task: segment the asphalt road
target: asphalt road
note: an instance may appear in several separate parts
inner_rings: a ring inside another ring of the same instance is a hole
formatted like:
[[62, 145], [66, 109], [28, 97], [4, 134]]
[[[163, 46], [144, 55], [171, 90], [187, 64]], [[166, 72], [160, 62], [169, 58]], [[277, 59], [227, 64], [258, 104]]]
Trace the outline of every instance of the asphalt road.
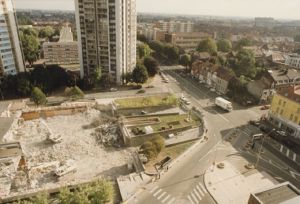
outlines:
[[[257, 153], [252, 151], [242, 151], [242, 146], [247, 142], [248, 136], [241, 131], [237, 139], [230, 144], [224, 142], [224, 139], [231, 135], [238, 130], [242, 130], [242, 127], [247, 125], [249, 120], [259, 118], [261, 115], [266, 113], [266, 111], [261, 111], [258, 106], [246, 109], [236, 104], [233, 104], [234, 108], [233, 112], [227, 113], [213, 105], [214, 99], [217, 95], [206, 88], [194, 82], [189, 78], [182, 77], [173, 70], [165, 70], [164, 73], [169, 79], [169, 83], [164, 84], [168, 91], [176, 94], [179, 96], [184, 95], [191, 103], [190, 107], [194, 106], [200, 108], [204, 115], [209, 138], [206, 142], [197, 144], [186, 156], [181, 158], [176, 164], [157, 181], [141, 188], [134, 198], [127, 203], [140, 203], [144, 204], [161, 203], [165, 204], [178, 203], [189, 203], [193, 204], [202, 203], [216, 203], [206, 190], [204, 184], [204, 172], [215, 162], [221, 161], [227, 158], [231, 155], [237, 155], [242, 156], [252, 163], [255, 163], [257, 159]], [[278, 161], [276, 157], [269, 152], [265, 151], [260, 160], [258, 169], [266, 171], [275, 177], [279, 181], [289, 180], [298, 186], [298, 182], [295, 178], [288, 170], [284, 169], [284, 164]], [[160, 87], [164, 86], [161, 84]]]

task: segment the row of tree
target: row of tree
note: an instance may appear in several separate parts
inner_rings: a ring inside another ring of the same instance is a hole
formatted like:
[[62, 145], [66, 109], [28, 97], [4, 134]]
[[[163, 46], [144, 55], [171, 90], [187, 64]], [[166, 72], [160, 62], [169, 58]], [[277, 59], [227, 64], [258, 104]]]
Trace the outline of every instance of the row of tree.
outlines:
[[68, 188], [62, 188], [57, 196], [50, 197], [50, 196], [47, 192], [41, 193], [34, 197], [29, 200], [24, 200], [15, 203], [17, 204], [48, 204], [52, 203], [69, 204], [103, 204], [107, 203], [112, 202], [114, 195], [114, 189], [112, 184], [109, 180], [102, 179], [98, 181], [87, 185], [83, 185], [72, 191]]

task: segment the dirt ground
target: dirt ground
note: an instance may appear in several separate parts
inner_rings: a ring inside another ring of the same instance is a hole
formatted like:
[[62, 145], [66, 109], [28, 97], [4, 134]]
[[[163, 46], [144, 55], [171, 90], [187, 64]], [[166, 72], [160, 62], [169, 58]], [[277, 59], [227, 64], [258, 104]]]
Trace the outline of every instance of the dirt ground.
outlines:
[[[59, 184], [86, 180], [101, 176], [109, 176], [113, 177], [126, 174], [128, 173], [126, 166], [130, 158], [133, 149], [129, 149], [108, 147], [104, 147], [104, 145], [99, 143], [93, 133], [94, 133], [97, 125], [90, 125], [97, 119], [101, 118], [101, 114], [98, 110], [90, 109], [86, 112], [68, 116], [59, 116], [45, 119], [42, 123], [43, 119], [29, 121], [25, 121], [21, 127], [23, 134], [22, 136], [15, 136], [14, 140], [20, 141], [26, 158], [29, 169], [29, 175], [31, 188], [43, 188], [52, 187]], [[76, 172], [59, 180], [54, 174], [55, 168], [70, 159], [75, 161]], [[60, 135], [62, 139], [61, 143], [53, 144], [47, 140], [47, 133], [49, 129], [53, 135]]]

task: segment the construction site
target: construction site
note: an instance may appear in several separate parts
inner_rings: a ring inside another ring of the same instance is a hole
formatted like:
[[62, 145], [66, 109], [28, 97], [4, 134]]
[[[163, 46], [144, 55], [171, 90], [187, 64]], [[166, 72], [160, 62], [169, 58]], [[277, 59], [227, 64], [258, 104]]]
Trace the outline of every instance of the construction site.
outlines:
[[90, 181], [97, 177], [105, 176], [116, 177], [120, 175], [124, 175], [128, 173], [127, 164], [130, 160], [133, 149], [129, 148], [122, 148], [122, 138], [119, 133], [116, 119], [107, 115], [96, 109], [95, 103], [67, 103], [57, 107], [34, 108], [13, 112], [14, 118], [10, 128], [3, 137], [0, 146], [0, 199], [4, 198], [18, 196], [43, 190]]

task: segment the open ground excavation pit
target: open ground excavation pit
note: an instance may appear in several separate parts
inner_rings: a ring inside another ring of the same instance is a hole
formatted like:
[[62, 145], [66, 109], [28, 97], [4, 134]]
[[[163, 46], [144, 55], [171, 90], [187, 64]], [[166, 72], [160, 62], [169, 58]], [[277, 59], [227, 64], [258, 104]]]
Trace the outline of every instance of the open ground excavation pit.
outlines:
[[[43, 188], [54, 187], [63, 183], [78, 182], [89, 180], [101, 176], [117, 176], [127, 173], [126, 165], [130, 159], [133, 149], [128, 149], [109, 147], [105, 147], [100, 141], [95, 132], [99, 131], [99, 127], [103, 126], [108, 130], [113, 133], [112, 137], [116, 139], [118, 134], [114, 125], [112, 122], [104, 121], [100, 111], [91, 108], [84, 112], [66, 116], [60, 116], [50, 117], [46, 119], [40, 119], [25, 121], [19, 128], [23, 134], [15, 135], [13, 141], [20, 141], [27, 163], [29, 182], [24, 186], [25, 175], [19, 175], [20, 179], [18, 182], [18, 175], [15, 184], [15, 190], [19, 192], [27, 188]], [[62, 177], [58, 177], [54, 172], [60, 166], [72, 160], [75, 171]], [[53, 138], [59, 138], [59, 141], [55, 142], [49, 140], [50, 132]]]

